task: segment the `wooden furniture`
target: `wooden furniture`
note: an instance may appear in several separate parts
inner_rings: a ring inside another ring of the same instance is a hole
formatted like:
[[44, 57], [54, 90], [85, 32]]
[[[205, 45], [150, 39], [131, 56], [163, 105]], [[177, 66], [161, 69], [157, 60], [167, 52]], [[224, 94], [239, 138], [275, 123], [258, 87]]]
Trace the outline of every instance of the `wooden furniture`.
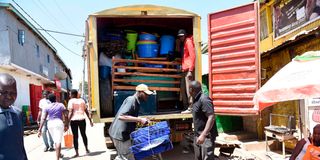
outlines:
[[[170, 62], [171, 61], [166, 61], [166, 58], [146, 58], [134, 60], [128, 59], [119, 59], [113, 58], [112, 61], [112, 94], [114, 90], [135, 90], [136, 85], [130, 85], [130, 83], [144, 83], [149, 86], [149, 90], [162, 91], [171, 91], [180, 92], [180, 82], [182, 77], [180, 68], [181, 62], [174, 61]], [[145, 64], [156, 65], [163, 65], [163, 68], [145, 67]], [[161, 78], [157, 81], [157, 77], [168, 78], [171, 80], [161, 80]], [[166, 84], [173, 87], [160, 87], [162, 83], [162, 85]], [[152, 79], [148, 79], [145, 77], [155, 77]], [[138, 79], [132, 79], [129, 77], [135, 77]], [[122, 65], [124, 64], [132, 64], [130, 65]], [[159, 85], [153, 85], [157, 83]]]

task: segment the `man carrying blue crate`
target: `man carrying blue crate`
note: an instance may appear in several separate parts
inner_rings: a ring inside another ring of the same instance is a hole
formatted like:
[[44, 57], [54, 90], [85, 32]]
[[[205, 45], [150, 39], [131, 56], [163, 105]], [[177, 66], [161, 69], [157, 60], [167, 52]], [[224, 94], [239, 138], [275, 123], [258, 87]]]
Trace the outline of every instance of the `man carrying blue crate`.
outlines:
[[202, 93], [202, 88], [200, 82], [196, 81], [192, 81], [189, 86], [189, 92], [193, 99], [192, 110], [193, 119], [195, 135], [194, 140], [194, 144], [195, 160], [214, 160], [215, 154], [214, 156], [215, 141], [216, 137], [218, 134], [215, 121], [214, 108], [212, 101], [209, 97]]
[[112, 139], [113, 142], [117, 151], [117, 156], [114, 160], [129, 160], [134, 159], [133, 156], [129, 150], [130, 145], [131, 147], [130, 133], [134, 131], [136, 128], [137, 121], [143, 124], [146, 124], [150, 121], [146, 118], [138, 117], [138, 115], [140, 107], [140, 102], [143, 101], [147, 101], [149, 95], [153, 94], [153, 92], [149, 90], [147, 85], [143, 84], [139, 84], [136, 88], [136, 93], [133, 95], [126, 98], [117, 113], [109, 129], [109, 134]]

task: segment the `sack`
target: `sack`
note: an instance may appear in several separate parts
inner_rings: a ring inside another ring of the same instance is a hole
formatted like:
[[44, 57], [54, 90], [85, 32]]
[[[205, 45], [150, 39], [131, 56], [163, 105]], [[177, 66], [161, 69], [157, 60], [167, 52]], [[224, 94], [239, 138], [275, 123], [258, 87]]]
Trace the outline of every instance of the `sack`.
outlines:
[[73, 136], [70, 130], [68, 130], [64, 136], [65, 147], [68, 148], [72, 148], [73, 146]]
[[311, 144], [308, 146], [308, 147], [306, 152], [303, 158], [303, 160], [320, 160], [320, 148]]

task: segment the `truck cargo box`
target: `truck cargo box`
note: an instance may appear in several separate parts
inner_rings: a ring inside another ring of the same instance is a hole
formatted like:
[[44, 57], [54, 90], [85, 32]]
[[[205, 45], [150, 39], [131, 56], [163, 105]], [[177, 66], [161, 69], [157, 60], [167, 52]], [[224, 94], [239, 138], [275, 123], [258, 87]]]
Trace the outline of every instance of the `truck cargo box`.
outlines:
[[[127, 55], [129, 60], [124, 62], [131, 65], [123, 66], [116, 65], [110, 72], [113, 81], [111, 80], [111, 87], [107, 89], [101, 89], [100, 87], [110, 82], [105, 82], [101, 83], [101, 79], [99, 75], [99, 56], [103, 50], [102, 47], [108, 48], [115, 46], [104, 41], [112, 40], [116, 41], [123, 32], [134, 32], [139, 34], [146, 33], [150, 33], [159, 36], [156, 43], [160, 43], [160, 36], [165, 35], [176, 37], [179, 29], [185, 29], [189, 35], [193, 35], [196, 52], [196, 66], [201, 66], [201, 55], [200, 48], [201, 44], [200, 29], [200, 17], [196, 14], [183, 10], [167, 7], [151, 5], [134, 5], [104, 10], [94, 14], [90, 15], [87, 21], [87, 44], [88, 66], [88, 77], [90, 100], [90, 105], [94, 113], [94, 120], [97, 122], [110, 122], [110, 118], [114, 116], [113, 110], [115, 109], [114, 96], [105, 97], [122, 90], [134, 90], [135, 84], [142, 83], [146, 83], [150, 89], [162, 92], [158, 102], [156, 103], [159, 108], [156, 109], [156, 116], [164, 115], [172, 113], [178, 113], [183, 109], [177, 101], [181, 101], [180, 94], [179, 83], [179, 67], [173, 66], [178, 64], [174, 62], [170, 65], [171, 62], [166, 60], [168, 57], [162, 54], [150, 60], [133, 58], [138, 54]], [[138, 72], [129, 72], [138, 69], [144, 67], [151, 69], [142, 74], [140, 72], [135, 79], [132, 75]], [[196, 67], [195, 72], [195, 79], [201, 81], [201, 67]], [[171, 119], [181, 118], [181, 115], [171, 115], [166, 118]], [[146, 80], [150, 74], [154, 76], [158, 74], [158, 78], [154, 79]], [[138, 61], [147, 63], [143, 66], [135, 64]], [[103, 105], [105, 99], [109, 100], [107, 105]], [[158, 64], [153, 64], [154, 61], [161, 62]], [[116, 62], [112, 62], [113, 64], [118, 63], [122, 60]], [[185, 117], [191, 117], [191, 115], [186, 115]], [[170, 81], [170, 76], [174, 78]], [[143, 80], [138, 78], [143, 76]], [[130, 46], [130, 48], [139, 48]], [[105, 96], [102, 99], [101, 95]], [[116, 104], [121, 103], [117, 101]], [[102, 112], [108, 112], [105, 114]]]

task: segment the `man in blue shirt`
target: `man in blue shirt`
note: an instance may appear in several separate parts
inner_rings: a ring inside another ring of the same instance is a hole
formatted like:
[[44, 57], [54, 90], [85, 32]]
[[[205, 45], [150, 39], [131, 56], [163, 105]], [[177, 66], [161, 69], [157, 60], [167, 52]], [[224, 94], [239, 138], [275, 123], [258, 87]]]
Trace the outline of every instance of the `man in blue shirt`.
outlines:
[[27, 156], [25, 151], [23, 139], [23, 129], [21, 112], [22, 111], [12, 105], [15, 101], [17, 97], [16, 81], [11, 75], [7, 74], [0, 73], [0, 160], [27, 160]]

